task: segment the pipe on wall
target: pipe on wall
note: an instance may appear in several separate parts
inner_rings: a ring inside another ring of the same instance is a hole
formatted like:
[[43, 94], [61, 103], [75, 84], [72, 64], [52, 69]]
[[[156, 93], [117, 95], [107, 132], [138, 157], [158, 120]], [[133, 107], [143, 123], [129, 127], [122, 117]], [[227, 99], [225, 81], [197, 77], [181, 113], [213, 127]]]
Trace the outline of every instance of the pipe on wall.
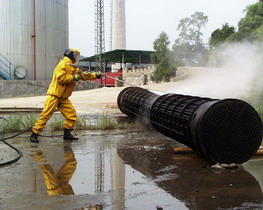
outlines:
[[36, 80], [36, 0], [33, 0], [33, 33], [32, 37], [34, 41], [33, 58], [33, 64], [34, 72], [33, 70], [34, 74], [34, 80]]

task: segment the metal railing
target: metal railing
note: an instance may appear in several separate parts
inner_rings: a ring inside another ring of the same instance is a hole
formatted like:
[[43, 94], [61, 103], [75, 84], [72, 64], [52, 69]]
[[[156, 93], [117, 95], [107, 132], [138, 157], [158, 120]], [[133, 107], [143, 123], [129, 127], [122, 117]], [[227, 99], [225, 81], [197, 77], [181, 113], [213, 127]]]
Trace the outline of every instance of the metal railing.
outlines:
[[7, 58], [0, 54], [0, 74], [5, 80], [9, 80], [14, 79], [14, 71], [15, 67], [14, 66]]

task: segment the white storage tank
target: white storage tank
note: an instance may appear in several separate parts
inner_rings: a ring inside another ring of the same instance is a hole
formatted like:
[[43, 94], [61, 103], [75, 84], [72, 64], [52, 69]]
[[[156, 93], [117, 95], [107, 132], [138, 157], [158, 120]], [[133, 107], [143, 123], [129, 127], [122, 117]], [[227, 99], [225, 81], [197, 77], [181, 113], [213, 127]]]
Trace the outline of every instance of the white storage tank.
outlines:
[[[68, 48], [68, 0], [0, 0], [0, 71], [7, 66], [10, 65], [10, 70], [14, 64], [14, 66], [10, 75], [12, 79], [47, 80], [51, 79], [54, 68], [59, 60], [59, 56], [63, 57], [64, 49]], [[13, 64], [8, 65], [9, 60]]]
[[112, 50], [119, 49], [126, 49], [126, 31], [125, 4], [125, 0], [113, 0], [113, 8], [112, 27]]

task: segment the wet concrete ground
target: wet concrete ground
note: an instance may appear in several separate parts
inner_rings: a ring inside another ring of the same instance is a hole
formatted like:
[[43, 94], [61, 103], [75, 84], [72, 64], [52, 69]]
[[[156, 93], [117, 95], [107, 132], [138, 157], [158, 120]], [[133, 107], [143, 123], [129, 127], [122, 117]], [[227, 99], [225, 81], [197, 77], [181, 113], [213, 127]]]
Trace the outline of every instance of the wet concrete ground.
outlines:
[[[129, 209], [162, 209], [166, 210], [197, 209], [203, 210], [222, 209], [263, 209], [263, 203], [262, 189], [263, 185], [262, 156], [255, 157], [243, 164], [242, 168], [214, 171], [209, 168], [209, 163], [195, 154], [173, 154], [172, 146], [180, 146], [168, 138], [150, 131], [112, 130], [114, 131], [75, 131], [80, 138], [79, 141], [70, 143], [62, 141], [62, 132], [51, 133], [47, 132], [42, 133], [39, 144], [29, 143], [30, 132], [8, 141], [23, 152], [23, 157], [17, 162], [11, 165], [0, 168], [0, 209], [95, 209], [111, 209], [116, 210]], [[120, 115], [120, 109], [107, 109], [108, 105], [116, 105], [116, 99], [122, 88], [101, 88], [93, 90], [74, 92], [71, 99], [79, 114], [90, 115], [98, 115], [106, 112], [112, 115]], [[1, 99], [0, 107], [35, 107], [42, 109], [46, 96], [6, 99]], [[0, 154], [0, 163], [9, 160], [17, 156], [15, 152], [0, 141], [1, 156]], [[172, 83], [154, 85], [153, 89], [160, 91], [166, 91], [174, 85]]]
[[[30, 133], [26, 133], [7, 142], [23, 151], [23, 156], [17, 163], [0, 168], [0, 209], [108, 209], [120, 210], [125, 209], [210, 209], [263, 209], [262, 183], [263, 185], [262, 159], [258, 157], [252, 159], [244, 164], [242, 168], [214, 171], [209, 168], [207, 162], [195, 154], [174, 154], [172, 147], [180, 146], [166, 137], [149, 131], [114, 130], [112, 131], [75, 131], [80, 138], [77, 142], [64, 142], [60, 131], [53, 133], [44, 132], [40, 139], [40, 144], [32, 144], [28, 140]], [[0, 144], [1, 151], [0, 160], [3, 162], [18, 155], [3, 143]]]

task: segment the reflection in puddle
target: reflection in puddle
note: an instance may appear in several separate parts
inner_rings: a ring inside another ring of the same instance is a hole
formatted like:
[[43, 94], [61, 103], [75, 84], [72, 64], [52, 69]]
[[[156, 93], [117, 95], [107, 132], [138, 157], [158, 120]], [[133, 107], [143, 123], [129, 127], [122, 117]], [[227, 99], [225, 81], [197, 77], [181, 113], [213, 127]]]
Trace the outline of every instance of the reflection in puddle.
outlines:
[[55, 195], [60, 194], [80, 196], [84, 195], [103, 196], [104, 203], [97, 203], [97, 208], [120, 210], [123, 209], [154, 209], [158, 208], [169, 209], [219, 209], [248, 208], [253, 209], [262, 207], [262, 190], [258, 180], [263, 180], [262, 175], [254, 176], [249, 171], [254, 169], [252, 160], [243, 165], [248, 171], [241, 168], [232, 170], [224, 170], [219, 173], [215, 173], [207, 167], [208, 163], [195, 155], [176, 155], [174, 154], [169, 142], [146, 133], [142, 132], [140, 133], [115, 134], [111, 135], [93, 134], [82, 136], [78, 142], [70, 143], [61, 143], [55, 146], [51, 144], [42, 149], [32, 149], [33, 157], [37, 164], [38, 168], [35, 174], [35, 184], [36, 192], [46, 192], [50, 195]]
[[[38, 148], [36, 148], [32, 151], [31, 155], [34, 159], [34, 160], [38, 165], [42, 173], [44, 182], [47, 190], [47, 194], [50, 196], [59, 195], [75, 195], [75, 194], [72, 187], [70, 183], [69, 183], [76, 170], [77, 162], [73, 151], [70, 145], [65, 144], [64, 147], [64, 162], [61, 166], [57, 173], [56, 173], [52, 167], [48, 162], [42, 151]], [[89, 209], [92, 209], [99, 210], [103, 209], [103, 205], [99, 204], [95, 205], [86, 207]]]
[[224, 209], [245, 206], [253, 209], [261, 204], [263, 196], [262, 195], [262, 190], [257, 180], [249, 173], [243, 169], [229, 170], [225, 170], [220, 173], [215, 173], [206, 167], [207, 162], [204, 162], [198, 157], [194, 155], [174, 155], [169, 148], [163, 147], [163, 150], [154, 151], [150, 151], [141, 147], [140, 149], [136, 148], [132, 145], [130, 147], [126, 145], [126, 147], [119, 147], [118, 153], [123, 160], [133, 168], [146, 176], [155, 182], [156, 185], [184, 203], [187, 208], [192, 209]]
[[64, 146], [64, 157], [65, 161], [57, 173], [55, 173], [52, 167], [46, 160], [44, 156], [42, 151], [39, 149], [35, 149], [37, 150], [33, 151], [32, 156], [37, 163], [38, 163], [42, 173], [47, 190], [48, 195], [59, 195], [57, 194], [70, 195], [70, 194], [74, 195], [74, 192], [71, 185], [70, 186], [69, 182], [76, 169], [77, 162], [75, 158], [75, 156], [72, 150], [69, 146]]

